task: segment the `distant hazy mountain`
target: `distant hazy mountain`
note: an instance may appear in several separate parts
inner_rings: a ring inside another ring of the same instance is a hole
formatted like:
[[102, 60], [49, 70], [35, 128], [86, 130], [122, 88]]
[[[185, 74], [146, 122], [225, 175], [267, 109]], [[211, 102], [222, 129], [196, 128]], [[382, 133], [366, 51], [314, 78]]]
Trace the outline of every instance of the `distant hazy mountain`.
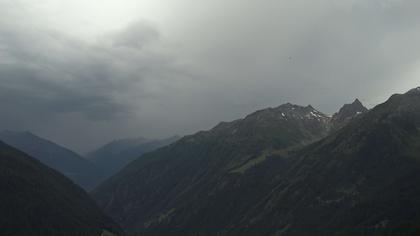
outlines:
[[2, 131], [0, 134], [0, 140], [20, 150], [37, 159], [48, 166], [60, 172], [78, 184], [86, 189], [90, 189], [93, 188], [101, 177], [101, 172], [92, 162], [80, 156], [74, 152], [50, 141], [39, 137], [29, 132], [24, 132]]
[[165, 139], [157, 140], [152, 140], [144, 138], [124, 139], [114, 141], [109, 143], [90, 153], [87, 157], [104, 172], [104, 177], [109, 177], [117, 172], [127, 164], [145, 153], [152, 151], [156, 149], [170, 144], [174, 142], [180, 138], [179, 136], [174, 136]]
[[130, 233], [137, 235], [277, 235], [285, 236], [312, 235], [418, 235], [420, 218], [420, 97], [420, 87], [402, 95], [394, 95], [386, 102], [367, 112], [358, 102], [344, 106], [332, 119], [312, 108], [286, 104], [276, 108], [259, 111], [239, 120], [220, 124], [211, 130], [184, 137], [176, 143], [147, 154], [133, 162], [116, 175], [95, 189], [93, 195], [99, 204]]
[[59, 235], [98, 236], [105, 232], [114, 233], [109, 235], [123, 235], [120, 227], [114, 223], [111, 219], [104, 215], [94, 202], [84, 191], [61, 174], [46, 166], [35, 159], [1, 142], [0, 143], [0, 225], [1, 235], [19, 236], [30, 235], [56, 236]]

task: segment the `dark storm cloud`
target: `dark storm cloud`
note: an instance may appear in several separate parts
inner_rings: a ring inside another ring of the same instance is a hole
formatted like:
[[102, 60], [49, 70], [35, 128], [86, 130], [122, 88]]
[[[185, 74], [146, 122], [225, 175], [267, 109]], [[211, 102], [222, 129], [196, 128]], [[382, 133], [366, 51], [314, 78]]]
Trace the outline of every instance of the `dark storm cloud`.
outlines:
[[21, 109], [30, 108], [41, 112], [62, 113], [80, 113], [90, 119], [107, 120], [119, 115], [127, 115], [132, 108], [126, 99], [147, 97], [151, 95], [146, 80], [152, 78], [158, 80], [170, 73], [177, 77], [177, 71], [170, 69], [170, 60], [163, 55], [154, 54], [142, 48], [159, 39], [159, 33], [149, 26], [141, 23], [136, 22], [120, 32], [113, 33], [103, 37], [99, 41], [92, 44], [76, 40], [58, 32], [48, 31], [33, 31], [29, 28], [1, 30], [0, 35], [2, 50], [2, 58], [6, 60], [0, 64], [0, 102], [12, 102]]
[[[1, 129], [34, 130], [49, 137], [74, 143], [66, 144], [83, 150], [113, 138], [114, 133], [124, 132], [133, 128], [123, 126], [138, 118], [137, 112], [146, 112], [147, 106], [146, 102], [154, 99], [171, 87], [171, 81], [186, 78], [189, 74], [173, 64], [171, 57], [151, 49], [160, 39], [160, 33], [148, 23], [134, 22], [124, 29], [106, 33], [93, 42], [80, 40], [62, 32], [15, 24], [11, 18], [0, 23], [0, 105], [3, 111], [0, 117]], [[74, 135], [90, 136], [86, 132], [92, 133], [92, 140], [100, 140], [87, 142], [69, 135], [73, 130], [79, 130]], [[100, 134], [103, 129], [107, 130], [107, 135], [96, 137], [93, 133]], [[121, 127], [115, 132], [115, 127]]]
[[80, 150], [86, 150], [113, 138], [127, 136], [167, 136], [177, 133], [184, 134], [211, 127], [219, 121], [239, 118], [254, 110], [287, 102], [305, 105], [310, 104], [325, 112], [332, 113], [341, 105], [357, 97], [370, 106], [381, 102], [392, 93], [400, 92], [419, 85], [420, 69], [420, 2], [416, 0], [267, 0], [263, 1], [243, 0], [217, 0], [207, 1], [179, 0], [164, 4], [172, 11], [163, 25], [139, 21], [105, 32], [94, 39], [80, 36], [64, 27], [48, 27], [52, 20], [41, 15], [24, 15], [11, 0], [0, 1], [0, 104], [4, 112], [0, 118], [1, 128], [32, 130]]

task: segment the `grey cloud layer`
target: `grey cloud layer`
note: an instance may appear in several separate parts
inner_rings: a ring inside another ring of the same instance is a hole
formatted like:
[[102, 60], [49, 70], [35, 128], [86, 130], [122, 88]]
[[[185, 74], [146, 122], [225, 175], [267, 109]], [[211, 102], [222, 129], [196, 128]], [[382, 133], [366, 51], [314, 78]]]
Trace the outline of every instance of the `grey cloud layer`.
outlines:
[[[47, 130], [46, 134], [60, 140], [58, 129], [65, 137], [67, 131], [73, 129], [80, 129], [80, 136], [84, 132], [100, 132], [85, 126], [94, 122], [103, 122], [108, 125], [100, 125], [100, 129], [111, 129], [119, 123], [138, 119], [137, 112], [143, 111], [144, 103], [157, 97], [166, 89], [170, 89], [173, 80], [183, 80], [187, 75], [182, 69], [173, 66], [171, 57], [150, 48], [161, 39], [159, 32], [149, 24], [141, 22], [135, 22], [124, 29], [102, 35], [94, 42], [88, 42], [74, 38], [62, 32], [43, 29], [38, 29], [28, 26], [13, 25], [13, 18], [0, 22], [0, 103], [4, 113], [0, 120], [2, 129], [25, 129], [35, 130], [41, 133]], [[112, 132], [105, 135], [106, 139], [112, 139]], [[48, 127], [57, 123], [63, 127]], [[82, 146], [87, 141], [81, 139]], [[79, 144], [69, 144], [77, 147]], [[68, 118], [69, 122], [62, 122]], [[63, 138], [66, 143], [68, 138]], [[85, 130], [79, 128], [84, 126]]]
[[29, 28], [4, 28], [0, 30], [0, 42], [2, 56], [0, 60], [0, 101], [13, 101], [17, 107], [24, 109], [30, 107], [41, 112], [64, 113], [78, 112], [90, 119], [111, 119], [115, 116], [131, 112], [133, 100], [153, 96], [153, 85], [162, 83], [169, 75], [173, 78], [180, 77], [181, 73], [171, 66], [171, 59], [167, 56], [149, 51], [146, 47], [159, 39], [159, 33], [148, 25], [137, 22], [118, 32], [114, 32], [102, 37], [96, 43], [89, 43], [72, 38], [62, 33], [44, 30], [40, 31]]
[[[0, 2], [0, 13], [4, 16], [0, 22], [0, 103], [5, 114], [0, 118], [1, 128], [30, 129], [82, 151], [115, 137], [130, 136], [167, 136], [177, 133], [183, 134], [210, 127], [219, 121], [238, 118], [253, 110], [286, 102], [314, 105], [327, 112], [333, 112], [342, 104], [357, 96], [369, 104], [378, 103], [388, 95], [417, 85], [416, 71], [407, 73], [420, 64], [420, 13], [420, 2], [415, 0], [339, 0], [304, 0], [268, 1], [234, 0], [228, 2], [219, 0], [209, 1], [178, 0], [174, 10], [173, 32], [161, 32], [154, 24], [143, 21], [134, 22], [123, 29], [106, 32], [93, 41], [71, 36], [63, 29], [59, 31], [50, 29], [32, 16], [25, 16], [9, 4]], [[90, 141], [80, 140], [80, 136], [86, 137]]]

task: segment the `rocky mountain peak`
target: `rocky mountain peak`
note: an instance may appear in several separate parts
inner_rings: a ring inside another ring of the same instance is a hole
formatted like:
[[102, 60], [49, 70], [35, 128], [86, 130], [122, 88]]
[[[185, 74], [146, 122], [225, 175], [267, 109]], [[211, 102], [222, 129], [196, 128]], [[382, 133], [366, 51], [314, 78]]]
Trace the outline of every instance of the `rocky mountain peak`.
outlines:
[[420, 87], [415, 87], [417, 88], [414, 88], [408, 91], [407, 94], [412, 94], [416, 93], [420, 94]]
[[359, 99], [356, 98], [353, 103], [349, 104], [345, 104], [338, 112], [334, 114], [331, 120], [332, 128], [334, 129], [338, 129], [346, 125], [351, 119], [355, 118], [355, 117], [367, 112], [368, 110], [367, 108], [363, 106]]

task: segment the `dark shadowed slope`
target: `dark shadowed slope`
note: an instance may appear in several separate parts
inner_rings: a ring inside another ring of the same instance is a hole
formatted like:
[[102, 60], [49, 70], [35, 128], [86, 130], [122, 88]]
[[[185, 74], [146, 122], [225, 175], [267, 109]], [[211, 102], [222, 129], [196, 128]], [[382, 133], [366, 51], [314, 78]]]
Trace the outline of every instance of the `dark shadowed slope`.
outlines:
[[143, 138], [129, 139], [123, 139], [114, 141], [107, 144], [94, 151], [87, 156], [89, 160], [90, 160], [103, 171], [104, 175], [103, 178], [107, 178], [113, 175], [124, 167], [125, 165], [146, 153], [155, 150], [159, 148], [170, 144], [174, 142], [180, 138], [179, 136], [175, 136], [164, 139], [158, 140], [151, 140]]
[[[210, 131], [204, 131], [184, 138], [173, 144], [146, 155], [131, 163], [118, 174], [97, 188], [93, 194], [103, 208], [132, 233], [143, 235], [214, 235], [223, 231], [236, 216], [244, 212], [250, 203], [255, 202], [259, 194], [270, 190], [257, 182], [271, 178], [263, 172], [255, 173], [255, 167], [265, 166], [265, 161], [274, 151], [287, 153], [295, 147], [310, 143], [323, 137], [328, 133], [329, 118], [310, 106], [304, 107], [288, 104], [279, 107], [262, 110], [254, 113], [241, 120], [221, 123]], [[289, 160], [283, 159], [278, 162], [279, 169], [288, 166]], [[237, 201], [241, 197], [244, 201]]]
[[91, 162], [85, 159], [74, 152], [50, 141], [39, 137], [29, 132], [22, 132], [2, 131], [0, 134], [0, 140], [20, 150], [37, 159], [48, 166], [62, 173], [78, 184], [86, 189], [91, 189], [96, 186], [97, 183], [102, 175], [99, 169]]
[[418, 235], [420, 216], [420, 129], [420, 89], [415, 89], [403, 95], [394, 95], [385, 103], [380, 105], [331, 136], [302, 150], [300, 155], [295, 156], [296, 161], [280, 179], [270, 192], [269, 192], [255, 204], [227, 231], [227, 235]]
[[55, 236], [59, 235], [84, 236], [90, 236], [101, 235], [104, 230], [122, 235], [120, 228], [107, 217], [101, 211], [84, 191], [65, 177], [52, 169], [42, 164], [38, 161], [15, 149], [1, 142], [0, 143], [0, 227], [1, 235], [14, 236], [32, 235]]

